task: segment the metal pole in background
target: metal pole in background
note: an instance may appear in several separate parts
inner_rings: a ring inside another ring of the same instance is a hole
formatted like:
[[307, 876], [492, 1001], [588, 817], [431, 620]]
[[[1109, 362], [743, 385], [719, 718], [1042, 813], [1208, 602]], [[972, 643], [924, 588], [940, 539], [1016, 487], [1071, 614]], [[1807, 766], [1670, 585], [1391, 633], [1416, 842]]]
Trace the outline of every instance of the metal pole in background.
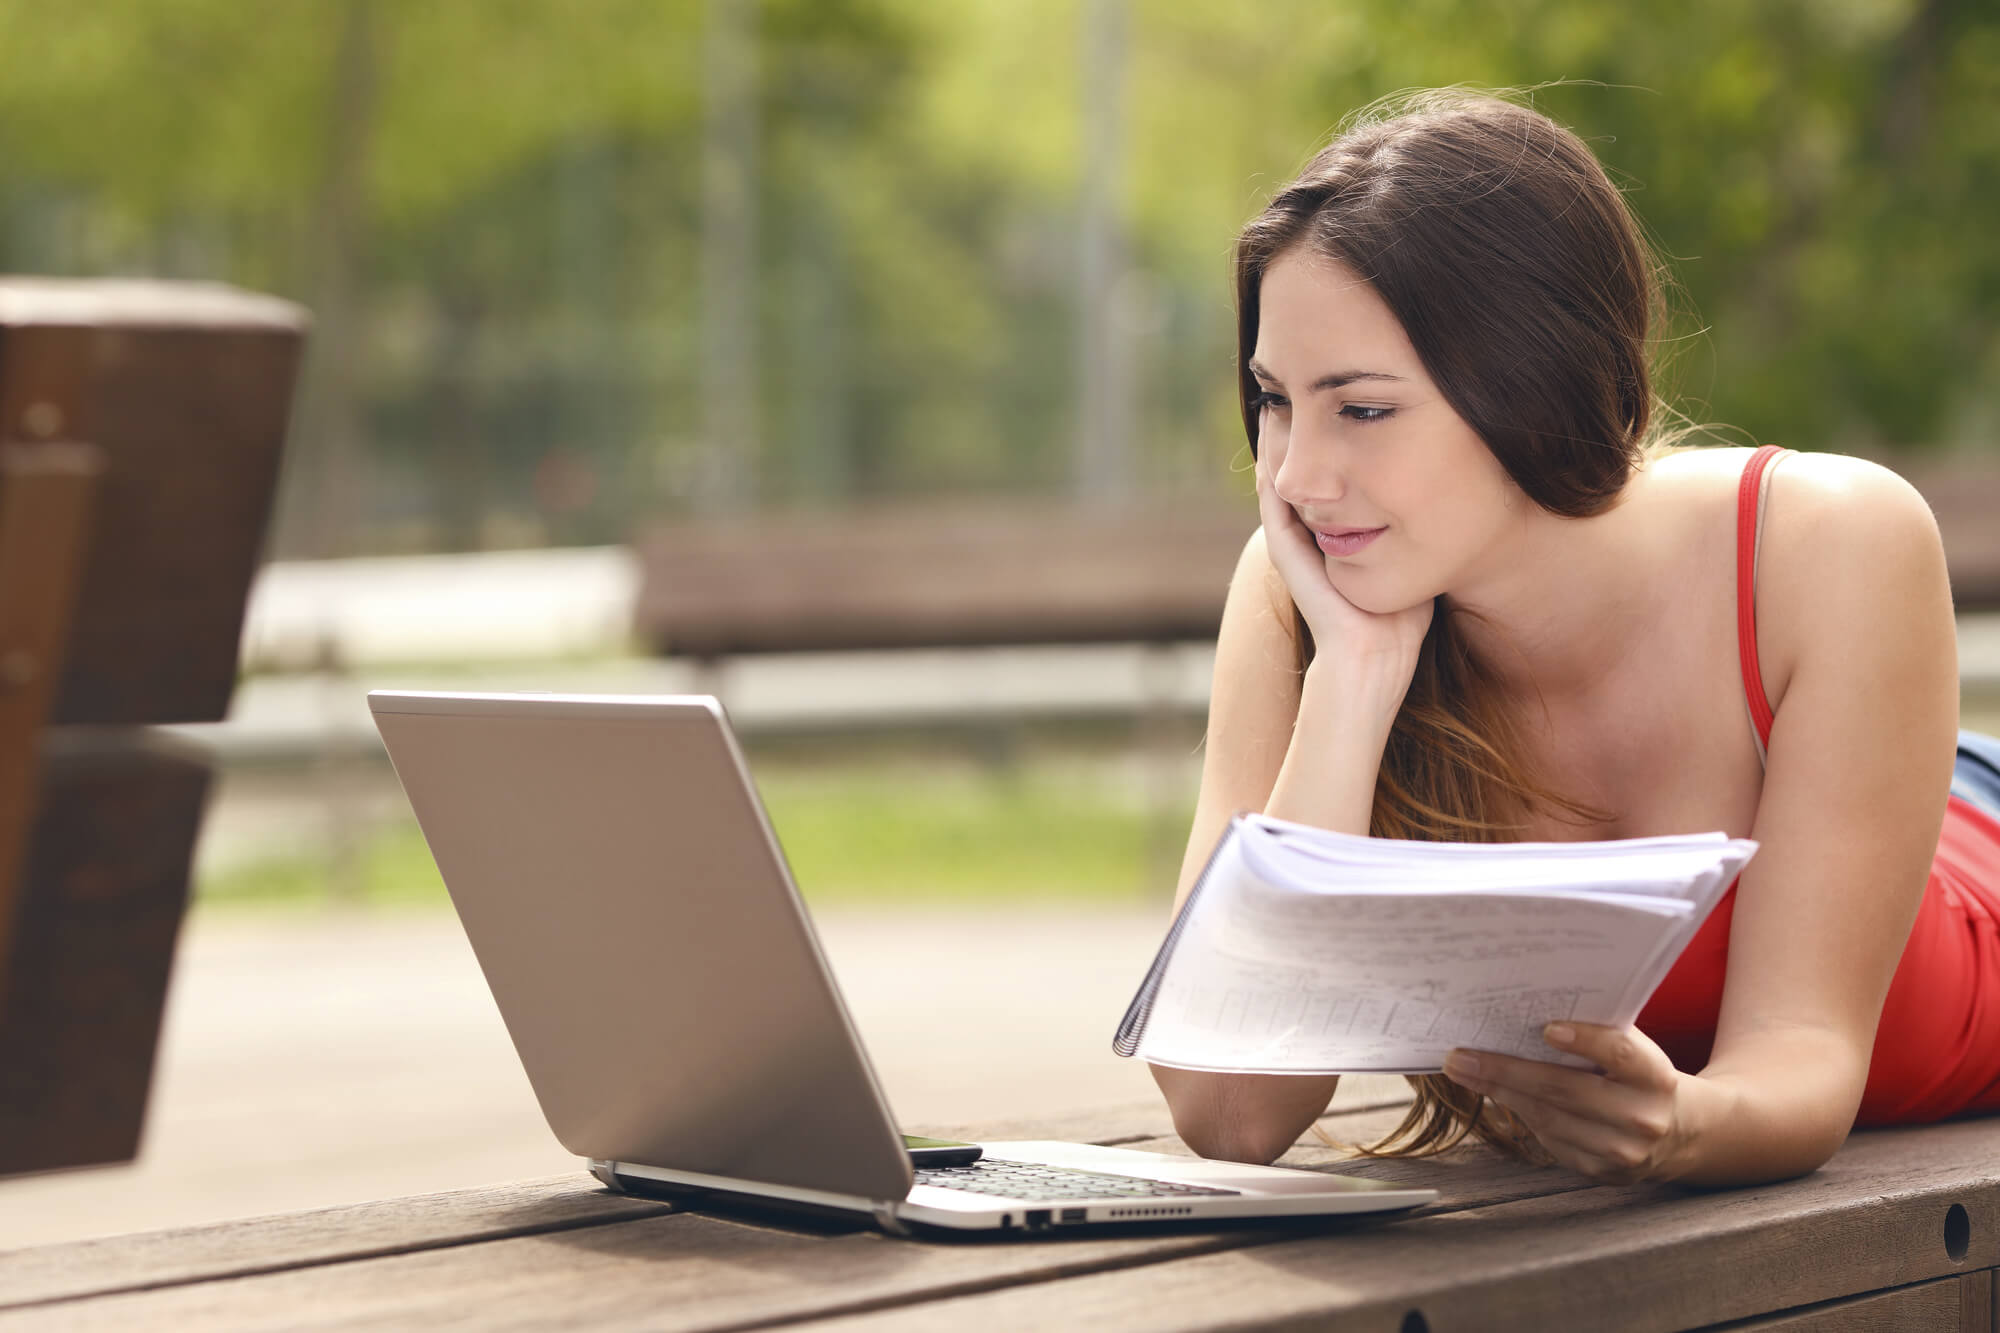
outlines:
[[704, 510], [746, 509], [756, 502], [759, 425], [756, 408], [757, 222], [756, 193], [757, 100], [756, 59], [756, 0], [707, 0], [704, 43], [704, 130], [702, 262], [702, 435], [693, 488], [697, 505]]
[[[1079, 417], [1080, 431], [1076, 479], [1078, 499], [1099, 508], [1124, 506], [1136, 497], [1137, 474], [1134, 444], [1137, 417], [1134, 324], [1130, 308], [1136, 295], [1127, 252], [1124, 203], [1125, 77], [1129, 48], [1127, 0], [1085, 0], [1079, 72], [1084, 153], [1081, 208]], [[1153, 645], [1145, 659], [1143, 696], [1131, 736], [1149, 777], [1143, 873], [1156, 894], [1172, 898], [1185, 837], [1184, 775], [1188, 745], [1173, 709], [1174, 654], [1166, 645]]]
[[555, 436], [545, 440], [534, 486], [551, 544], [565, 544], [597, 536], [583, 516], [595, 503], [624, 522], [623, 488], [602, 485], [608, 474], [616, 476], [614, 459], [629, 445], [629, 435], [620, 436], [630, 363], [613, 276], [622, 258], [612, 216], [618, 173], [609, 138], [600, 126], [575, 129], [560, 147], [555, 170], [555, 365], [562, 376]]
[[[363, 454], [360, 359], [364, 320], [360, 295], [367, 202], [367, 172], [379, 90], [379, 31], [371, 0], [346, 0], [328, 108], [326, 155], [318, 189], [310, 241], [314, 326], [308, 341], [294, 428], [298, 450], [284, 472], [279, 524], [280, 549], [307, 558], [355, 555], [357, 530], [363, 517]], [[322, 746], [314, 765], [315, 784], [323, 803], [323, 829], [328, 891], [332, 900], [354, 906], [364, 899], [364, 813], [357, 807], [355, 761], [333, 745]], [[321, 630], [314, 692], [330, 707], [355, 695], [341, 651], [329, 627]]]
[[367, 173], [378, 91], [378, 32], [369, 0], [350, 0], [345, 4], [327, 111], [327, 138], [309, 240], [314, 327], [308, 342], [295, 425], [296, 446], [285, 473], [279, 529], [280, 550], [297, 556], [326, 557], [353, 554], [355, 530], [361, 517], [362, 422], [359, 404], [360, 274], [367, 205]]
[[1076, 479], [1078, 497], [1097, 504], [1116, 505], [1130, 498], [1133, 491], [1134, 367], [1130, 339], [1116, 310], [1126, 269], [1124, 226], [1124, 75], [1128, 46], [1126, 0], [1085, 0], [1080, 53], [1080, 99], [1084, 147], [1080, 239], [1080, 331], [1079, 438]]

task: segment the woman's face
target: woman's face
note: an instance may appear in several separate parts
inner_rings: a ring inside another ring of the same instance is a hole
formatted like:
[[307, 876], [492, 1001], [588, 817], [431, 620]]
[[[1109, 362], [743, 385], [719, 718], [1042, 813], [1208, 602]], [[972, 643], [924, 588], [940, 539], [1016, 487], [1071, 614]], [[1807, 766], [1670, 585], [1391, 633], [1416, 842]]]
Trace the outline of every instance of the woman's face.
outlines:
[[1276, 492], [1319, 537], [1331, 584], [1356, 607], [1379, 614], [1397, 611], [1463, 586], [1504, 556], [1509, 535], [1536, 507], [1520, 492], [1476, 433], [1457, 415], [1427, 374], [1400, 323], [1370, 285], [1344, 266], [1295, 246], [1269, 265], [1261, 283], [1258, 337], [1250, 366], [1261, 387], [1260, 455], [1273, 474]]

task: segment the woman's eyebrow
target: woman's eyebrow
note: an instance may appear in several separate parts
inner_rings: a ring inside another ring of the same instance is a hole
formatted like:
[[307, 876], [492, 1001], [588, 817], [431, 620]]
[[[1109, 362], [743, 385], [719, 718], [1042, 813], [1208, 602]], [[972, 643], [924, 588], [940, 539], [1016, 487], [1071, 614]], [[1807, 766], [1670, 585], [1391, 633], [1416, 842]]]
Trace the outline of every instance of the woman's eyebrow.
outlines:
[[[1348, 370], [1321, 375], [1308, 386], [1309, 393], [1341, 388], [1351, 383], [1364, 380], [1377, 380], [1403, 382], [1405, 378], [1385, 372], [1365, 370]], [[1282, 383], [1269, 370], [1253, 359], [1247, 364], [1250, 371], [1258, 378], [1273, 384]]]

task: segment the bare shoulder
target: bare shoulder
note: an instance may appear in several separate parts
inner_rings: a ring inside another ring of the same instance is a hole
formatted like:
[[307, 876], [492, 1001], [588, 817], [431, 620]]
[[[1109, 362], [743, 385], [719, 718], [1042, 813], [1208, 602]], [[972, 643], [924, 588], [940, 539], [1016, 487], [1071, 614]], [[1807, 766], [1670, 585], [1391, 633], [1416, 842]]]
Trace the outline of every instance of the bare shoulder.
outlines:
[[[1754, 604], [1762, 675], [1774, 706], [1784, 693], [1795, 670], [1804, 661], [1851, 657], [1866, 643], [1885, 648], [1891, 638], [1949, 656], [1952, 621], [1949, 581], [1935, 518], [1923, 496], [1894, 470], [1863, 458], [1797, 450], [1780, 456], [1767, 475], [1763, 520], [1756, 552]], [[1702, 447], [1671, 452], [1647, 465], [1661, 512], [1698, 548], [1727, 554], [1732, 566], [1738, 542], [1738, 486], [1753, 452], [1750, 448]]]
[[1758, 573], [1760, 606], [1768, 600], [1775, 608], [1816, 608], [1819, 615], [1843, 607], [1896, 620], [1912, 613], [1949, 616], [1949, 586], [1936, 519], [1922, 495], [1895, 471], [1865, 459], [1827, 453], [1799, 453], [1784, 457], [1771, 475]]
[[[1759, 559], [1761, 588], [1767, 572], [1795, 562], [1807, 571], [1815, 562], [1851, 552], [1878, 558], [1886, 554], [1923, 552], [1939, 544], [1935, 520], [1923, 496], [1895, 471], [1869, 460], [1840, 454], [1798, 451], [1781, 456], [1768, 474], [1766, 511]], [[1652, 465], [1680, 502], [1701, 515], [1702, 530], [1734, 531], [1737, 487], [1752, 449], [1703, 447], [1678, 451]]]
[[1813, 658], [1852, 661], [1864, 655], [1911, 653], [1929, 659], [1930, 666], [1907, 665], [1915, 674], [1955, 677], [1951, 592], [1936, 520], [1923, 496], [1896, 472], [1868, 460], [1835, 454], [1802, 452], [1783, 458], [1771, 476], [1756, 578], [1759, 635], [1781, 680]]
[[1862, 458], [1828, 453], [1800, 452], [1782, 458], [1773, 476], [1770, 521], [1774, 528], [1781, 523], [1793, 540], [1819, 546], [1829, 552], [1884, 541], [1929, 545], [1937, 542], [1937, 524], [1927, 501], [1908, 481], [1887, 467]]

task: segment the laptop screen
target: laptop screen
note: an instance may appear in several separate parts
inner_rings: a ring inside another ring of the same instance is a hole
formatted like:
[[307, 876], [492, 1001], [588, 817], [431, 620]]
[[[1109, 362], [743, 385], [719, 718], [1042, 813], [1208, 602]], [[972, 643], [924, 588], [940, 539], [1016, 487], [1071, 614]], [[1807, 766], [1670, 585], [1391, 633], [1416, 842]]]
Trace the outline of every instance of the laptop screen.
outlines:
[[909, 1158], [820, 950], [720, 707], [712, 698], [377, 693], [368, 696], [380, 732], [548, 1122], [563, 1146], [577, 1155], [874, 1199], [903, 1199], [911, 1183]]

